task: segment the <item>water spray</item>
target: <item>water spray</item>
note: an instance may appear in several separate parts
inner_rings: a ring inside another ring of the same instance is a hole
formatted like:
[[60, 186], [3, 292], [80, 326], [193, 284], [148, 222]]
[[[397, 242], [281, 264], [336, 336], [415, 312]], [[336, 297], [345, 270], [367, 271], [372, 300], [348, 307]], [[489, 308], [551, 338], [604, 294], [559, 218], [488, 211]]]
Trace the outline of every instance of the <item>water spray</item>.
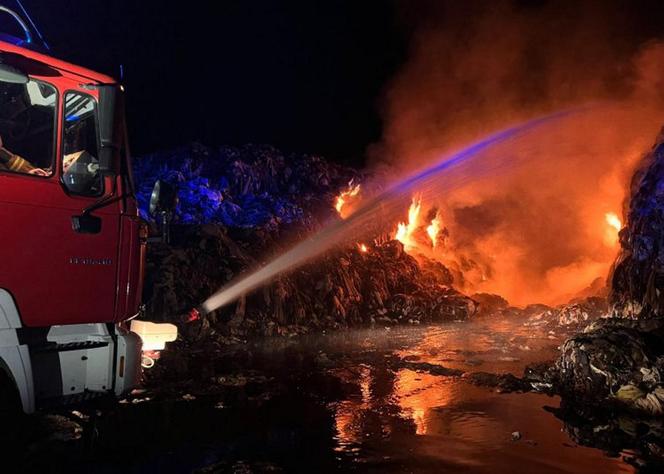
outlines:
[[[358, 229], [375, 218], [377, 212], [396, 210], [398, 205], [397, 199], [407, 195], [413, 188], [434, 190], [436, 182], [440, 187], [440, 180], [450, 171], [479, 156], [484, 152], [497, 145], [506, 142], [553, 121], [559, 120], [579, 112], [580, 109], [563, 111], [528, 121], [493, 134], [447, 157], [434, 165], [413, 174], [401, 181], [394, 184], [378, 195], [372, 198], [344, 220], [331, 223], [311, 237], [296, 245], [264, 266], [226, 285], [184, 316], [187, 322], [197, 321], [206, 314], [232, 302], [249, 292], [271, 280], [278, 275], [296, 268], [341, 242], [354, 230]], [[462, 173], [444, 181], [445, 189], [449, 190], [462, 185], [469, 181], [492, 175], [491, 173], [514, 163], [511, 156], [502, 157], [495, 163], [483, 163], [482, 173], [469, 176]]]

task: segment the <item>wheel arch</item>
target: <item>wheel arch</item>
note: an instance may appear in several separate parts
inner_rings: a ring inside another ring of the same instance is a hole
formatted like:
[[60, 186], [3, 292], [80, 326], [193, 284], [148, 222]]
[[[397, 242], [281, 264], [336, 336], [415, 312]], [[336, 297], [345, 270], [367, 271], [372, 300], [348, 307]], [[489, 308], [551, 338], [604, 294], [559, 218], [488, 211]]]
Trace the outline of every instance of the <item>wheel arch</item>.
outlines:
[[22, 327], [22, 323], [20, 317], [18, 307], [13, 296], [9, 290], [0, 287], [0, 329], [18, 329]]
[[7, 376], [8, 382], [13, 384], [20, 398], [21, 404], [24, 412], [29, 413], [34, 412], [35, 406], [34, 385], [30, 355], [27, 345], [20, 344], [17, 331], [22, 328], [18, 310], [13, 297], [8, 290], [0, 288], [0, 370]]

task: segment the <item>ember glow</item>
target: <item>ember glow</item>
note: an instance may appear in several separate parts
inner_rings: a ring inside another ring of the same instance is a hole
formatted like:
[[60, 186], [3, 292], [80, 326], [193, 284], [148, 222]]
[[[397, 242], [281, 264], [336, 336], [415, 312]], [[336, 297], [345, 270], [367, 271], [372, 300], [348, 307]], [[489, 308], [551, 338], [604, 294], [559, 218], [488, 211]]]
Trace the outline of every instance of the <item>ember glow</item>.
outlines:
[[348, 217], [352, 211], [349, 206], [359, 194], [361, 189], [361, 185], [359, 183], [354, 185], [352, 180], [348, 185], [348, 188], [340, 193], [336, 198], [334, 206], [336, 210], [340, 217], [344, 219]]
[[367, 246], [363, 243], [359, 243], [358, 246], [359, 251], [363, 253], [367, 253], [368, 251], [368, 250]]

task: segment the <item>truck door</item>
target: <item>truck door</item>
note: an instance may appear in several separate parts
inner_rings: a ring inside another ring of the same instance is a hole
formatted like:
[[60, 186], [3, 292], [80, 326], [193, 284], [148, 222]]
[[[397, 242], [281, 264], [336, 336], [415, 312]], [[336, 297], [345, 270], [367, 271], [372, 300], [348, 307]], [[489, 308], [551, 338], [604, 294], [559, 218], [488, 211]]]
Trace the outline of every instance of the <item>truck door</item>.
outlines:
[[0, 83], [0, 212], [0, 226], [3, 244], [0, 248], [0, 287], [8, 290], [14, 297], [24, 325], [36, 327], [63, 324], [113, 321], [115, 309], [120, 212], [117, 203], [95, 211], [93, 222], [76, 228], [73, 218], [111, 192], [109, 182], [105, 183], [100, 174], [97, 158], [99, 150], [95, 98], [83, 92], [69, 91], [59, 98], [54, 87], [32, 79], [25, 85]]

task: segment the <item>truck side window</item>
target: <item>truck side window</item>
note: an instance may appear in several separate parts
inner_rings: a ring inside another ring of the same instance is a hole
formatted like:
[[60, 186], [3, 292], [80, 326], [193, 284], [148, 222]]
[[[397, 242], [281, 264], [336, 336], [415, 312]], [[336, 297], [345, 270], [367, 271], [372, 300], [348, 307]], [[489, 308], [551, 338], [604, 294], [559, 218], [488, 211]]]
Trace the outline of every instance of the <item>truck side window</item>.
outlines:
[[55, 88], [49, 84], [31, 79], [25, 84], [17, 84], [0, 81], [0, 170], [29, 174], [37, 176], [50, 176], [53, 172], [54, 143], [56, 116], [57, 93]]
[[99, 168], [98, 156], [99, 148], [99, 141], [97, 127], [97, 107], [95, 99], [89, 95], [76, 92], [66, 92], [64, 100], [63, 146], [62, 168], [63, 172], [63, 182], [70, 192], [81, 195], [95, 196], [102, 193], [103, 183]]

